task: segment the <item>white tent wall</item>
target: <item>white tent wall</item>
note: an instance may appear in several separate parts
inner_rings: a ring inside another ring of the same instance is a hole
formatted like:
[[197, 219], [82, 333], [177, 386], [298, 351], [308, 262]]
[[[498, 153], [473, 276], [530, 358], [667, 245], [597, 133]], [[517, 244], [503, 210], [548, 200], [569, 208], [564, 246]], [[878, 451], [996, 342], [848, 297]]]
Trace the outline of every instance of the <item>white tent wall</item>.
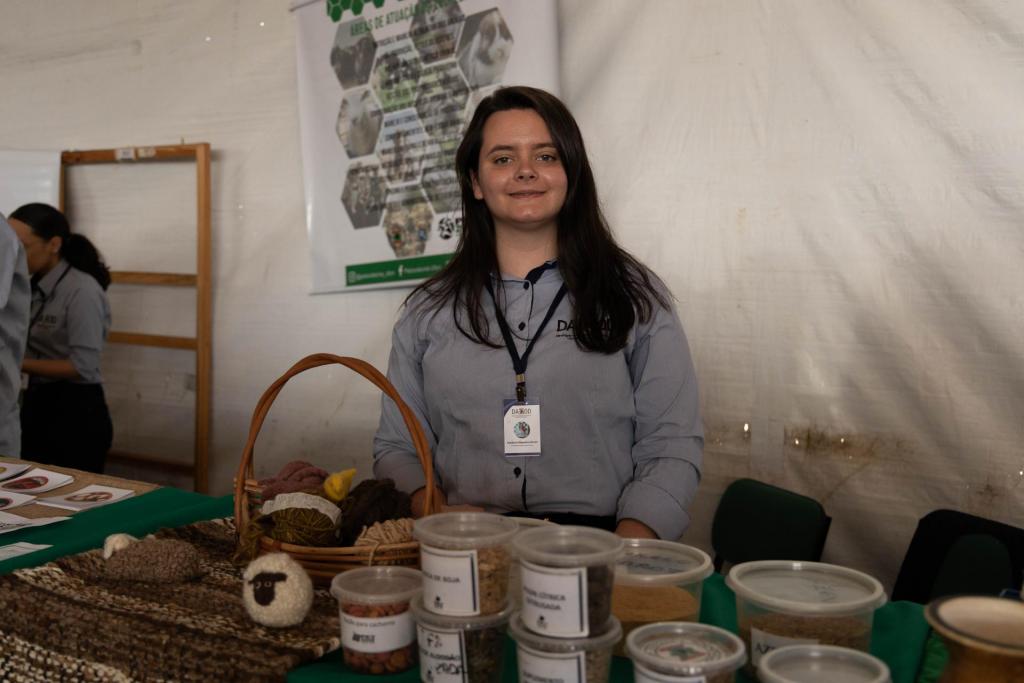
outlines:
[[[560, 7], [563, 94], [583, 127], [608, 216], [622, 242], [663, 277], [676, 295], [700, 376], [707, 433], [705, 476], [686, 540], [707, 548], [713, 511], [723, 487], [737, 476], [754, 476], [819, 498], [834, 519], [825, 559], [869, 570], [890, 585], [919, 516], [940, 506], [957, 508], [1018, 525], [1024, 524], [1024, 274], [1024, 191], [1019, 179], [1024, 160], [1024, 2], [988, 0], [653, 1], [563, 0]], [[66, 149], [208, 141], [213, 144], [214, 306], [214, 411], [211, 480], [216, 492], [227, 492], [257, 395], [292, 362], [306, 353], [329, 350], [386, 365], [392, 321], [406, 289], [311, 297], [300, 168], [293, 26], [284, 1], [109, 1], [101, 6], [9, 0], [0, 8], [0, 148]], [[192, 168], [173, 165], [74, 168], [69, 177], [69, 201], [75, 226], [94, 237], [115, 269], [188, 270], [194, 252]], [[280, 395], [256, 450], [261, 475], [301, 456], [333, 469], [355, 465], [367, 477], [379, 403], [374, 387], [341, 368], [299, 378]], [[110, 346], [104, 365], [121, 448], [186, 458], [191, 446], [191, 356], [183, 353]], [[194, 311], [186, 293], [114, 287], [115, 327], [170, 334], [191, 334]]]

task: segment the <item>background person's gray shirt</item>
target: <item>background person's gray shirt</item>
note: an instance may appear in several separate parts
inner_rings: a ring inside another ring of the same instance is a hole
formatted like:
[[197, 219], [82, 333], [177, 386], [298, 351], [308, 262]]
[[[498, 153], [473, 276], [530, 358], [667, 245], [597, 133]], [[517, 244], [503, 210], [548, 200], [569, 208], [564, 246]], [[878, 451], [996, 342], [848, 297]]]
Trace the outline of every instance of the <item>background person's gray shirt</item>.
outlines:
[[15, 233], [1, 214], [0, 216], [0, 455], [15, 457], [20, 456], [20, 425], [18, 399], [20, 389], [21, 365], [26, 344], [30, 301], [30, 283], [23, 246]]
[[[72, 382], [87, 384], [101, 384], [100, 362], [103, 345], [112, 320], [106, 293], [92, 276], [69, 265], [62, 259], [36, 283], [32, 295], [30, 337], [25, 357], [35, 359], [70, 359], [80, 377]], [[40, 376], [32, 376], [31, 383], [45, 383], [59, 380]]]
[[[689, 523], [688, 509], [699, 482], [703, 443], [697, 384], [685, 335], [675, 311], [658, 308], [650, 321], [634, 326], [624, 350], [611, 354], [583, 351], [577, 346], [571, 327], [572, 303], [566, 295], [529, 356], [526, 379], [528, 397], [540, 399], [542, 456], [505, 458], [503, 444], [503, 400], [515, 397], [514, 371], [508, 350], [473, 343], [455, 328], [450, 303], [430, 315], [421, 312], [422, 296], [408, 304], [395, 327], [387, 376], [419, 419], [432, 449], [439, 483], [451, 504], [474, 504], [495, 512], [570, 513], [639, 519], [663, 538], [678, 539]], [[536, 282], [504, 276], [495, 293], [504, 292], [506, 316], [521, 355], [543, 319], [563, 280], [556, 267], [544, 271]], [[393, 478], [400, 489], [411, 493], [424, 485], [424, 476], [397, 406], [385, 396], [379, 429], [374, 442], [375, 476]], [[494, 339], [501, 341], [490, 298], [484, 297]]]

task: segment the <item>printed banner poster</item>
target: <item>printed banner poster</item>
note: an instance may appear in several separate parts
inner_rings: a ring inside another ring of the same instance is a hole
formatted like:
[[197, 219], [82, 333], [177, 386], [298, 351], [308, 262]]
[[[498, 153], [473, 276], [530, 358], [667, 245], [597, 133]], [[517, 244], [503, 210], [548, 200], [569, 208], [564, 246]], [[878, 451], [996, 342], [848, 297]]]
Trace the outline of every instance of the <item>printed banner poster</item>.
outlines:
[[502, 84], [525, 84], [558, 93], [556, 6], [553, 0], [518, 2], [510, 0], [368, 0], [362, 3], [326, 2], [299, 3], [293, 7], [297, 23], [299, 99], [307, 226], [310, 241], [314, 292], [347, 291], [414, 284], [437, 272], [448, 261], [461, 231], [461, 201], [454, 170], [454, 155], [466, 123], [480, 100]]

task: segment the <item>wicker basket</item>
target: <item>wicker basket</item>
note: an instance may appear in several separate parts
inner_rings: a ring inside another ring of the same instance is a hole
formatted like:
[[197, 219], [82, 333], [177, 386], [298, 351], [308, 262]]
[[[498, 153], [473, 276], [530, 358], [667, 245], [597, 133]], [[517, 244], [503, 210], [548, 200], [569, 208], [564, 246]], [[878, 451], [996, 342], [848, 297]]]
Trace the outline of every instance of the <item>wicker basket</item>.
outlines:
[[[235, 479], [234, 509], [236, 526], [240, 532], [247, 527], [251, 516], [257, 507], [255, 499], [259, 497], [259, 487], [254, 477], [254, 445], [266, 417], [274, 401], [286, 383], [294, 376], [312, 368], [333, 364], [343, 365], [363, 376], [379, 388], [396, 403], [412, 437], [412, 441], [425, 473], [425, 511], [436, 512], [440, 501], [435, 494], [435, 484], [430, 450], [419, 422], [386, 377], [370, 364], [359, 359], [328, 354], [314, 354], [299, 361], [269, 387], [260, 398], [253, 413], [248, 438]], [[329, 583], [334, 576], [348, 569], [377, 564], [395, 564], [417, 566], [419, 562], [419, 542], [351, 547], [313, 547], [280, 542], [263, 535], [259, 540], [259, 553], [285, 552], [300, 563], [315, 582], [322, 585]]]

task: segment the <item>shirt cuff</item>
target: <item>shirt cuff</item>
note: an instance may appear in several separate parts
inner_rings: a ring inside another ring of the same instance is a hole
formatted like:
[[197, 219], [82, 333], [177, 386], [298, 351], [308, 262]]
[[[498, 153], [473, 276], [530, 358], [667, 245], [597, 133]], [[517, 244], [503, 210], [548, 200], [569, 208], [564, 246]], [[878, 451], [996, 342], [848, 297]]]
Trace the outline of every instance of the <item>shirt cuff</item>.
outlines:
[[690, 516], [673, 495], [656, 485], [641, 481], [634, 481], [627, 486], [620, 499], [617, 520], [629, 518], [636, 519], [651, 528], [660, 539], [675, 541], [680, 538], [690, 523]]

